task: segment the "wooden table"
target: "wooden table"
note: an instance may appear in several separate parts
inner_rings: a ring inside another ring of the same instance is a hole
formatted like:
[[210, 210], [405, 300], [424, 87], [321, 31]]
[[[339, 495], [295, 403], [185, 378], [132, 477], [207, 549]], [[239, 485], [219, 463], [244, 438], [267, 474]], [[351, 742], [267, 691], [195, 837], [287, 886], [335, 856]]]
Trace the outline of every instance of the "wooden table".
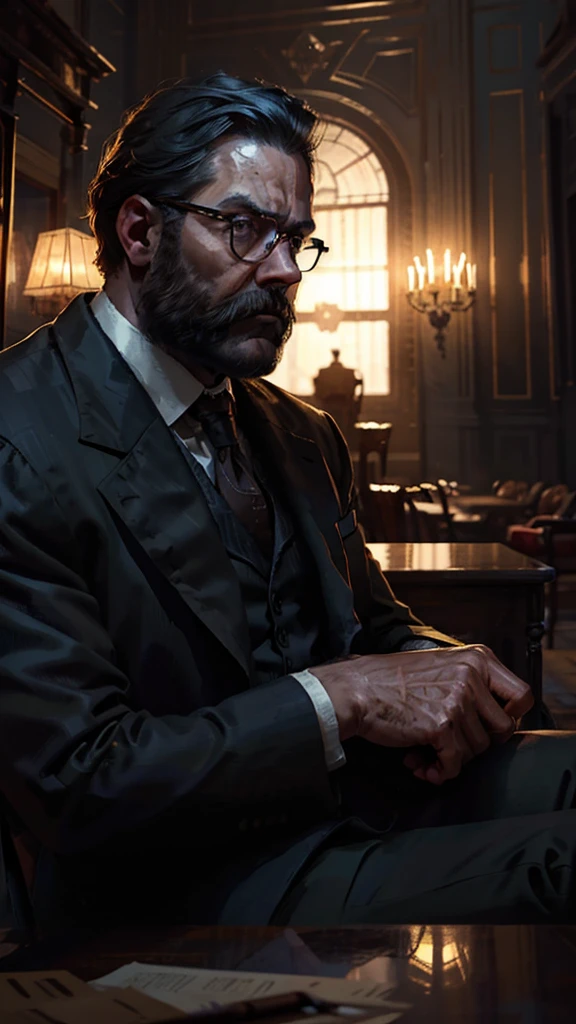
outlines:
[[479, 642], [488, 645], [509, 668], [530, 684], [536, 703], [522, 722], [524, 728], [541, 728], [548, 725], [542, 703], [542, 655], [541, 642], [544, 630], [544, 584], [554, 579], [554, 569], [497, 543], [369, 543], [368, 547], [380, 564], [397, 597], [409, 605], [415, 614], [425, 622], [468, 643]]
[[479, 1024], [562, 1024], [574, 1021], [574, 993], [576, 973], [576, 928], [569, 926], [432, 926], [408, 926], [334, 929], [220, 928], [176, 928], [73, 935], [59, 941], [46, 942], [0, 960], [0, 971], [65, 968], [88, 981], [132, 961], [178, 966], [343, 977], [389, 985], [389, 998], [407, 1007], [400, 1012], [399, 1024], [465, 1024], [470, 1021]]

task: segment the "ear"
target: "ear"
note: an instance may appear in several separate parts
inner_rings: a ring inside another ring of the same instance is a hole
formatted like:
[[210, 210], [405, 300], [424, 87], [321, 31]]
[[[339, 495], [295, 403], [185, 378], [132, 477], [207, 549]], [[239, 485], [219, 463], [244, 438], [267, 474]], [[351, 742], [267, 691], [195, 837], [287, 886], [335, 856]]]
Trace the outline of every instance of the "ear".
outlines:
[[159, 243], [162, 231], [162, 218], [159, 210], [155, 207], [145, 198], [139, 195], [133, 195], [126, 199], [122, 205], [117, 215], [116, 226], [117, 235], [129, 261], [134, 267], [147, 267], [151, 262]]

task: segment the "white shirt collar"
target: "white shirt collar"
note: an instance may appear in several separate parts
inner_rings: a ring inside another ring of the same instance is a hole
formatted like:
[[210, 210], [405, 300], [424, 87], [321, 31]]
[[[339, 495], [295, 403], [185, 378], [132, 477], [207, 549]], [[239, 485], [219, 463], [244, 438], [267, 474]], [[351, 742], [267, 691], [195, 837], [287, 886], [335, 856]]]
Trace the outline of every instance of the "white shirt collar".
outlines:
[[205, 390], [215, 394], [231, 386], [228, 378], [214, 387], [208, 389], [174, 358], [148, 340], [142, 332], [128, 321], [117, 309], [104, 291], [99, 291], [90, 304], [91, 310], [103, 331], [115, 345], [138, 380], [148, 393], [165, 422], [170, 426], [194, 403]]

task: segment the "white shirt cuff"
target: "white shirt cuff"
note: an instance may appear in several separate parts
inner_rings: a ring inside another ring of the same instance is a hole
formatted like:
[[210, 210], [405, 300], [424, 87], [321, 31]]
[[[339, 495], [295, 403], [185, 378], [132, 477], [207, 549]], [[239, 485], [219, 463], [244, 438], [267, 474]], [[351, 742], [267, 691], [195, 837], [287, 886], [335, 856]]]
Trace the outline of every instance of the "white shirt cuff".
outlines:
[[400, 648], [400, 652], [407, 651], [433, 649], [439, 649], [439, 645], [434, 641], [428, 638], [420, 637], [414, 637], [405, 641], [404, 641]]
[[303, 686], [312, 702], [318, 718], [324, 746], [327, 769], [332, 771], [343, 766], [346, 762], [346, 757], [340, 742], [338, 723], [332, 702], [326, 690], [319, 680], [308, 669], [291, 675]]

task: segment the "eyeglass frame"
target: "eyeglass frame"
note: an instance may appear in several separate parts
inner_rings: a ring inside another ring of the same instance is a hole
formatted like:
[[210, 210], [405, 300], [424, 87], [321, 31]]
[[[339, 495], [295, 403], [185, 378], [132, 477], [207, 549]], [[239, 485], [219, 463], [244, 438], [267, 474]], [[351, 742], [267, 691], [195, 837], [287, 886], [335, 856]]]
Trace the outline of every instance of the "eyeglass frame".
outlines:
[[[276, 225], [275, 237], [268, 252], [260, 258], [253, 260], [240, 256], [233, 247], [233, 225], [234, 219], [244, 215], [238, 212], [224, 215], [220, 210], [196, 204], [182, 199], [160, 196], [150, 201], [155, 205], [163, 205], [188, 212], [198, 213], [211, 219], [228, 222], [230, 229], [229, 242], [230, 250], [238, 260], [254, 265], [264, 262], [272, 253], [279, 243], [286, 239], [290, 244], [295, 236], [287, 232], [280, 232], [277, 220], [272, 216], [253, 210], [249, 211], [250, 216], [257, 217], [271, 221]], [[296, 256], [306, 248], [314, 248], [317, 254], [316, 259], [312, 266], [306, 270], [299, 269], [301, 273], [307, 273], [316, 268], [322, 254], [330, 251], [321, 238], [311, 237], [305, 247], [297, 251]]]

